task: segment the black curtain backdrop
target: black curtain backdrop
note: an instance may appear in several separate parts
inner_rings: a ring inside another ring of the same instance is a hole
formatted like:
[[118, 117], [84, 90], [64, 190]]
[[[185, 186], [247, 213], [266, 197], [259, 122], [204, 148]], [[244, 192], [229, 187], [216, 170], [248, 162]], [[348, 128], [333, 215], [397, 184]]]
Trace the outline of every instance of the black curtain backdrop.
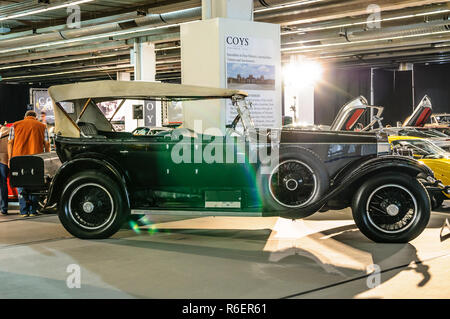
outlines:
[[365, 97], [370, 103], [370, 68], [364, 69], [330, 69], [324, 72], [323, 79], [315, 88], [314, 97], [315, 108], [314, 113], [315, 124], [330, 125], [342, 106], [351, 100], [361, 95]]
[[450, 113], [450, 82], [449, 78], [450, 70], [450, 64], [438, 64], [436, 65], [415, 65], [414, 73], [415, 91], [415, 100], [416, 106], [420, 101], [424, 95], [428, 95], [431, 99], [433, 107], [433, 113]]
[[29, 104], [29, 86], [25, 85], [5, 84], [0, 84], [0, 124], [4, 124], [5, 120], [9, 123], [17, 121], [23, 119], [25, 113], [27, 108], [27, 104]]
[[396, 126], [397, 121], [402, 122], [411, 114], [414, 108], [412, 98], [412, 71], [398, 71], [375, 69], [374, 72], [373, 82], [374, 94], [374, 103], [375, 105], [384, 107], [383, 118], [383, 125], [389, 125]]

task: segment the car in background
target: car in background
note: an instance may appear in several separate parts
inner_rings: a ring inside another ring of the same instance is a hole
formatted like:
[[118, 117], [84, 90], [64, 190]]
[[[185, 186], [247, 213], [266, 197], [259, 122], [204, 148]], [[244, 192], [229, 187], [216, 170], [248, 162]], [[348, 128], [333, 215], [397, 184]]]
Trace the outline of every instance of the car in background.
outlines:
[[[381, 116], [383, 112], [383, 107], [369, 105], [367, 98], [360, 96], [343, 105], [336, 116], [331, 125], [319, 125], [302, 123], [300, 122], [284, 125], [283, 128], [288, 129], [296, 129], [317, 131], [362, 131], [360, 132], [369, 131], [376, 123], [381, 126]], [[364, 124], [370, 113], [374, 113], [371, 122]]]
[[448, 113], [440, 113], [438, 114], [432, 114], [431, 117], [431, 124], [445, 125], [449, 126], [450, 124], [450, 114]]
[[[383, 128], [382, 131], [387, 133], [390, 136], [412, 137], [417, 138], [428, 139], [436, 145], [442, 148], [446, 151], [450, 151], [450, 137], [445, 134], [438, 131], [434, 129], [413, 127], [390, 127], [388, 128]], [[375, 130], [379, 132], [379, 129]]]
[[446, 151], [450, 151], [450, 137], [447, 135], [439, 131], [429, 127], [424, 127], [429, 120], [432, 114], [432, 104], [430, 98], [425, 95], [413, 112], [404, 122], [400, 127], [380, 127], [373, 131], [378, 132], [384, 132], [391, 136], [407, 136], [419, 138], [424, 138], [429, 140]]
[[[448, 126], [431, 126], [429, 127], [433, 129], [433, 130], [438, 131], [446, 135], [446, 136], [450, 137], [450, 127]], [[425, 128], [427, 128], [430, 126], [425, 126]]]
[[151, 127], [146, 126], [142, 127], [137, 127], [130, 133], [136, 136], [153, 135], [155, 135], [161, 132], [165, 132], [173, 130], [171, 129], [173, 128], [165, 127]]
[[448, 136], [450, 136], [450, 114], [446, 113], [442, 114], [432, 114], [431, 117], [431, 123], [426, 124], [425, 127], [427, 128], [431, 128], [447, 135]]
[[433, 210], [441, 206], [444, 200], [450, 199], [449, 186], [450, 188], [450, 154], [444, 150], [428, 140], [420, 138], [407, 136], [389, 136], [389, 141], [395, 153], [408, 156], [411, 156], [426, 165], [433, 170], [435, 177], [441, 181], [447, 188], [447, 189], [443, 191], [439, 190], [430, 192], [430, 197]]

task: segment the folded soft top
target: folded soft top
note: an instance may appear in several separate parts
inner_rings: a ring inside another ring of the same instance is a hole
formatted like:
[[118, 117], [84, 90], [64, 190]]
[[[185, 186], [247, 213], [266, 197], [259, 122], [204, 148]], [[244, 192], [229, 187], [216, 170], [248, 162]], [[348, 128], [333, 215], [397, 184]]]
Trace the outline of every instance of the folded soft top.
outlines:
[[234, 96], [241, 96], [246, 97], [247, 93], [243, 91], [227, 89], [205, 87], [186, 85], [137, 81], [123, 81], [103, 80], [105, 81], [82, 82], [73, 84], [57, 85], [49, 88], [49, 94], [54, 102], [70, 101], [91, 98], [96, 99], [98, 101], [110, 99], [110, 100], [122, 98], [137, 99], [137, 100], [148, 99], [177, 100], [190, 100], [214, 98], [230, 98]]

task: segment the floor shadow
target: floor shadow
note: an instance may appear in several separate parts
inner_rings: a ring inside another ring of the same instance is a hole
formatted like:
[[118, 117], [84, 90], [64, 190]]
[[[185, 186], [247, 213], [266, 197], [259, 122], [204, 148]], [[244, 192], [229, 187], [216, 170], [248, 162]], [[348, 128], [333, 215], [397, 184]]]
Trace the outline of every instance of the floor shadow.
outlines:
[[[245, 250], [238, 247], [207, 247], [203, 245], [180, 243], [151, 241], [128, 238], [110, 239], [106, 241], [111, 244], [146, 249], [154, 249], [179, 253], [221, 258], [229, 260], [237, 260], [260, 264], [289, 266], [291, 270], [297, 267], [310, 268], [305, 273], [312, 273], [316, 272], [331, 275], [330, 279], [334, 280], [333, 284], [343, 284], [349, 281], [367, 277], [368, 275], [365, 271], [334, 264], [330, 262], [323, 262], [318, 253], [301, 247], [302, 239], [297, 242], [295, 247], [290, 247], [276, 252], [274, 257], [274, 253], [260, 250]], [[305, 236], [304, 241], [311, 240], [317, 241], [324, 245], [334, 246], [339, 245], [345, 245], [354, 250], [370, 254], [373, 264], [380, 265], [383, 282], [389, 280], [405, 270], [413, 270], [422, 275], [422, 280], [416, 284], [419, 288], [425, 286], [431, 277], [428, 266], [420, 261], [415, 247], [411, 244], [376, 244], [360, 234], [355, 225], [349, 225], [334, 228], [318, 233]], [[270, 231], [253, 236], [254, 230], [245, 231], [197, 230], [176, 230], [169, 231], [175, 234], [193, 235], [211, 237], [236, 238], [260, 241], [261, 248], [270, 235]], [[268, 271], [268, 278], [277, 277], [276, 268], [262, 267], [263, 271]], [[360, 287], [359, 289], [346, 293], [353, 297], [370, 289], [369, 287]], [[296, 297], [310, 293], [310, 291], [299, 291], [286, 297]], [[326, 285], [317, 289], [327, 289]]]

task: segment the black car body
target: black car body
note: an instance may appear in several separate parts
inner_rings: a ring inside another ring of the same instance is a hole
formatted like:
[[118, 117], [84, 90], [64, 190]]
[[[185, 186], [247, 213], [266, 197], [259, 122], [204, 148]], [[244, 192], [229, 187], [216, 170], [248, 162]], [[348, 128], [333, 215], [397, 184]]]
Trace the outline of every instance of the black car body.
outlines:
[[[115, 233], [129, 216], [150, 213], [201, 216], [280, 216], [293, 219], [306, 217], [320, 210], [351, 207], [356, 223], [366, 236], [376, 241], [405, 242], [419, 235], [427, 224], [430, 212], [430, 202], [424, 183], [431, 187], [439, 187], [430, 170], [413, 159], [391, 155], [387, 135], [383, 133], [300, 130], [294, 128], [265, 130], [254, 128], [250, 113], [250, 106], [245, 99], [246, 93], [241, 91], [155, 83], [136, 82], [102, 81], [51, 87], [49, 91], [54, 103], [55, 115], [56, 152], [62, 163], [48, 187], [38, 185], [44, 179], [41, 173], [31, 174], [31, 169], [40, 173], [46, 164], [33, 155], [33, 168], [23, 170], [24, 158], [12, 159], [12, 169], [15, 186], [26, 186], [31, 192], [41, 190], [47, 192], [47, 205], [57, 204], [61, 222], [70, 233], [81, 238], [105, 238]], [[130, 133], [114, 132], [108, 121], [97, 108], [96, 102], [121, 98], [175, 100], [230, 99], [239, 114], [223, 135], [208, 136], [185, 127], [151, 136], [134, 136]], [[59, 102], [74, 102], [75, 115], [69, 116]]]

